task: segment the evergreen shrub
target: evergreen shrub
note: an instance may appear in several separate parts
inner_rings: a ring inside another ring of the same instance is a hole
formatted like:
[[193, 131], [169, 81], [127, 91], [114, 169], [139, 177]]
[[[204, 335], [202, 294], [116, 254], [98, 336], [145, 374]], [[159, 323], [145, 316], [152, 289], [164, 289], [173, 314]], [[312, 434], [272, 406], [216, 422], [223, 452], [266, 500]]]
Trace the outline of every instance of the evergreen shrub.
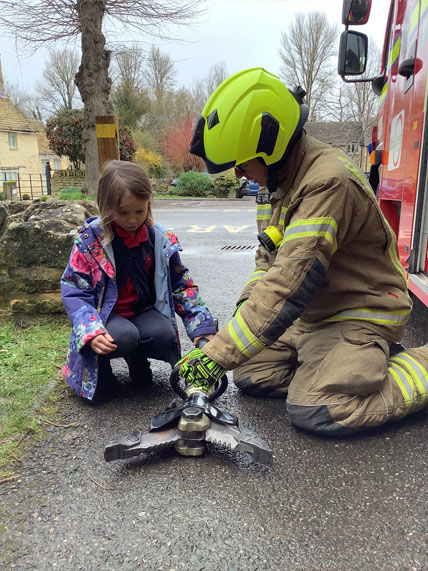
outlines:
[[239, 188], [240, 184], [239, 180], [236, 177], [233, 168], [218, 175], [213, 179], [213, 183], [214, 187], [212, 193], [218, 198], [226, 198], [230, 195], [234, 195], [237, 188]]
[[186, 196], [207, 197], [212, 191], [212, 181], [208, 176], [202, 173], [194, 171], [188, 171], [180, 175], [176, 188], [176, 194], [180, 196]]

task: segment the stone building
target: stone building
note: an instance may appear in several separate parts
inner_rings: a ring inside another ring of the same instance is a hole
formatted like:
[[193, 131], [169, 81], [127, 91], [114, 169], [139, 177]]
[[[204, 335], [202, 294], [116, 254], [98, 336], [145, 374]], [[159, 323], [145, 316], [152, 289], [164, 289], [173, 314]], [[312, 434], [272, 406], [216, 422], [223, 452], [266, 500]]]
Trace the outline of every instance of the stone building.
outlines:
[[58, 156], [55, 152], [50, 149], [48, 139], [46, 135], [44, 124], [40, 121], [36, 120], [31, 120], [31, 123], [37, 131], [37, 136], [39, 156], [42, 167], [42, 173], [45, 173], [45, 167], [48, 162], [50, 165], [51, 173], [69, 168], [70, 163], [67, 156]]
[[367, 174], [370, 170], [370, 165], [367, 147], [370, 141], [371, 130], [364, 131], [362, 122], [350, 122], [317, 121], [305, 123], [305, 131], [311, 136], [334, 147], [339, 147]]
[[18, 199], [26, 195], [33, 198], [46, 193], [45, 166], [49, 162], [51, 171], [68, 168], [68, 159], [59, 157], [50, 150], [43, 124], [39, 121], [28, 119], [11, 101], [5, 94], [3, 77], [0, 61], [0, 161], [1, 191], [5, 190], [5, 183], [9, 183], [6, 187], [12, 191], [9, 198]]

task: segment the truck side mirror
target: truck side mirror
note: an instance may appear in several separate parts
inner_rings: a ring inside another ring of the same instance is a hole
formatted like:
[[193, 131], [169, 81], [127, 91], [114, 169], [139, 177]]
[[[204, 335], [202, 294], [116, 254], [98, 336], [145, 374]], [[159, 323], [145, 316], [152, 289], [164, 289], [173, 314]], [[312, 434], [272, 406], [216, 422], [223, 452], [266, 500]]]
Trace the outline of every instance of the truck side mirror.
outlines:
[[342, 24], [347, 25], [361, 25], [366, 24], [369, 18], [371, 7], [371, 0], [343, 0], [342, 17]]
[[382, 91], [385, 81], [385, 75], [379, 75], [372, 79], [372, 89], [374, 93], [378, 96], [382, 95]]
[[368, 40], [366, 35], [358, 32], [347, 30], [341, 33], [340, 40], [338, 66], [338, 74], [343, 77], [345, 75], [361, 75], [365, 72], [367, 60], [368, 44]]

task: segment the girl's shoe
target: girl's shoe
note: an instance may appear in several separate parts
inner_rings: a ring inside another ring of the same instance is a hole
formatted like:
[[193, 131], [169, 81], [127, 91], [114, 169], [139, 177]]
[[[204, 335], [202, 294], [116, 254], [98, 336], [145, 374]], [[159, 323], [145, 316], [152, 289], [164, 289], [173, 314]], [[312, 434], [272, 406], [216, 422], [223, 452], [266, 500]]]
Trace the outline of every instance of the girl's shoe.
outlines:
[[120, 388], [120, 384], [112, 371], [110, 361], [105, 362], [99, 361], [98, 379], [94, 395], [92, 401], [94, 403], [110, 399], [117, 395]]
[[106, 379], [100, 380], [97, 383], [96, 389], [91, 402], [96, 403], [103, 401], [112, 399], [119, 394], [120, 390], [120, 384], [114, 375], [112, 375], [112, 378], [107, 380]]
[[153, 376], [150, 366], [150, 364], [147, 358], [143, 358], [125, 358], [129, 368], [129, 374], [132, 384], [136, 388], [141, 388], [147, 384], [151, 383]]

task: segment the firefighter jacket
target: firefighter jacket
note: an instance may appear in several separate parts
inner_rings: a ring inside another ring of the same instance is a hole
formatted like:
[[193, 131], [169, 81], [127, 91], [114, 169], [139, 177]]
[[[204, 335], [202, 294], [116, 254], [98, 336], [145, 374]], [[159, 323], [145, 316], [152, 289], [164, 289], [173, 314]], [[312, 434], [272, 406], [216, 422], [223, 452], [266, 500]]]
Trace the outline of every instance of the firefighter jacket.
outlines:
[[284, 235], [276, 251], [270, 254], [260, 245], [256, 254], [256, 266], [241, 294], [234, 316], [212, 341], [204, 346], [204, 353], [227, 369], [233, 369], [275, 342], [297, 318], [306, 327], [321, 328], [330, 323], [349, 320], [359, 321], [391, 342], [400, 339], [411, 310], [404, 272], [400, 263], [395, 235], [381, 212], [373, 192], [362, 173], [344, 153], [312, 138], [304, 133], [279, 173], [277, 192], [269, 195], [267, 189], [257, 197], [257, 220], [259, 232], [272, 224]]

